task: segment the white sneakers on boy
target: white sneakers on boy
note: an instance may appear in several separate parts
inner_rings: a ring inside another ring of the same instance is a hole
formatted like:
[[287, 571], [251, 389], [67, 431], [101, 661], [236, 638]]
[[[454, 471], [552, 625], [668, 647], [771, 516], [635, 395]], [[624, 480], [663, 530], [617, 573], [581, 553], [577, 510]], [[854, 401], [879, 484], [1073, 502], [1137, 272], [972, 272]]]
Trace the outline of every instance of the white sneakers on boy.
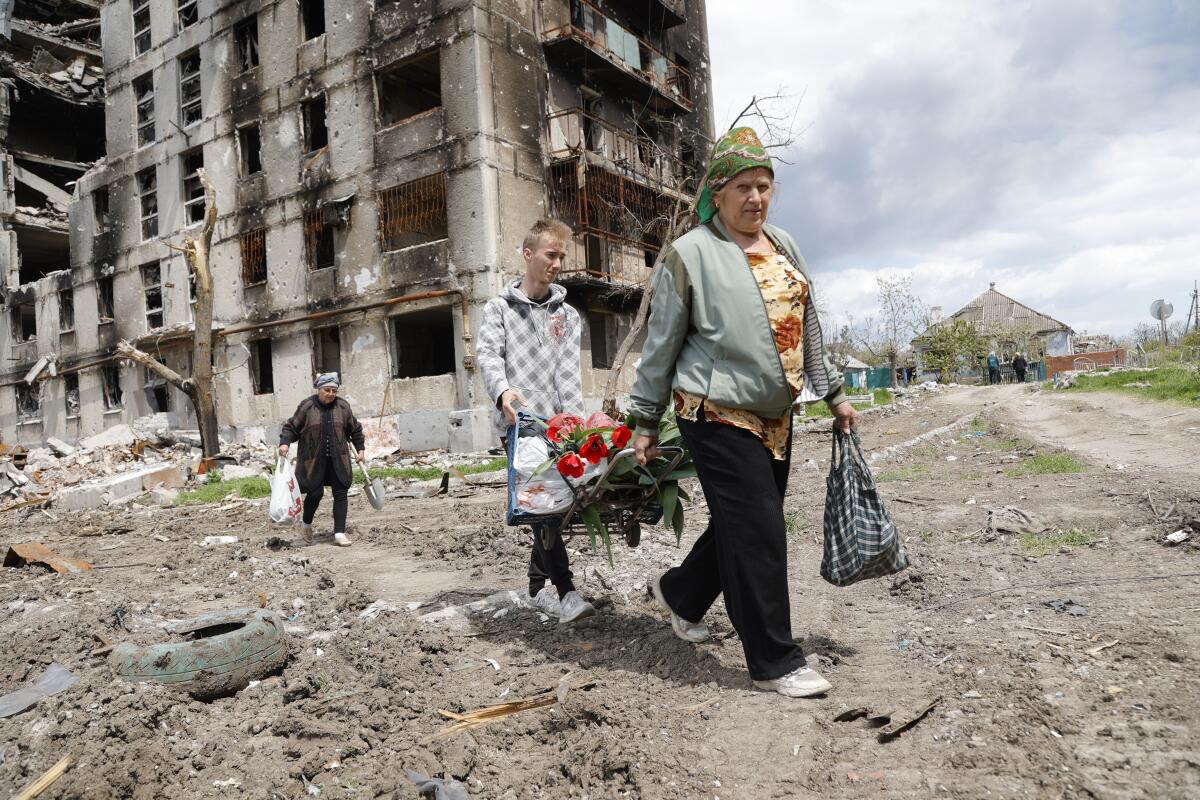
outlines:
[[576, 591], [569, 591], [560, 601], [561, 609], [559, 616], [559, 624], [569, 624], [596, 615], [596, 608], [587, 601]]
[[352, 542], [344, 532], [334, 532], [333, 539], [335, 544], [340, 547], [348, 547], [352, 545]]
[[691, 643], [701, 643], [710, 639], [710, 631], [705, 623], [693, 623], [684, 619], [676, 614], [667, 603], [661, 589], [661, 575], [653, 579], [650, 586], [652, 595], [659, 605], [670, 614], [673, 631], [678, 638]]
[[779, 678], [768, 680], [756, 680], [752, 682], [759, 689], [776, 692], [784, 696], [796, 698], [809, 697], [823, 694], [832, 689], [832, 685], [821, 675], [809, 667], [805, 666], [798, 669]]
[[561, 603], [557, 595], [557, 591], [552, 587], [548, 586], [543, 588], [534, 596], [529, 598], [529, 601], [535, 609], [551, 617], [560, 617], [562, 612]]

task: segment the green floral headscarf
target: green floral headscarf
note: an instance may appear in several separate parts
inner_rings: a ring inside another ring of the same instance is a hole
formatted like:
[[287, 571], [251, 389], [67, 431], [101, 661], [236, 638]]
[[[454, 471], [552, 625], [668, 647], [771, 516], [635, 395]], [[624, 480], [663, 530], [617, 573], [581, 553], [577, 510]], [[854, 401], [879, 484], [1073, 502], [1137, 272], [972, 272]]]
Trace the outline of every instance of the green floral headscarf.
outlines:
[[719, 191], [737, 175], [749, 169], [763, 167], [773, 172], [772, 162], [755, 131], [748, 127], [740, 127], [731, 130], [720, 139], [715, 146], [705, 176], [697, 210], [701, 223], [708, 223], [716, 214], [716, 208], [713, 202], [713, 194]]

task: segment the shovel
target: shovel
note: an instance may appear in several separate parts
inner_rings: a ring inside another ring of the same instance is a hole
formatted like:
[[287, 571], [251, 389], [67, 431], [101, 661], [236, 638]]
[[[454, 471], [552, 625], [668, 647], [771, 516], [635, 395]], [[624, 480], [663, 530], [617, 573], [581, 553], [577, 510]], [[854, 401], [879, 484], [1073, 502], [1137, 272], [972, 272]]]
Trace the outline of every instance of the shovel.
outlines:
[[372, 479], [368, 473], [364, 462], [361, 467], [364, 477], [364, 490], [368, 500], [374, 509], [378, 510], [382, 510], [384, 506], [385, 492], [384, 488], [379, 478]]

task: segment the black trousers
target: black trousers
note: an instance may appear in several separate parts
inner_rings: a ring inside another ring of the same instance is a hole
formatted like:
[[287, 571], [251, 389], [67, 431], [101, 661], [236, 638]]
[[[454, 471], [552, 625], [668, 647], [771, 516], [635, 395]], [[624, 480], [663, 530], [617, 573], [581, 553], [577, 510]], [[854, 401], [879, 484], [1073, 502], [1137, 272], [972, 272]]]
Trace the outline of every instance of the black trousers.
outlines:
[[723, 593], [729, 617], [741, 640], [752, 680], [776, 679], [805, 665], [804, 653], [792, 637], [787, 569], [787, 547], [783, 503], [790, 464], [790, 441], [788, 460], [776, 461], [758, 438], [747, 431], [726, 424], [679, 419], [678, 425], [694, 462], [710, 511], [710, 522], [681, 565], [667, 571], [660, 581], [663, 595], [674, 612], [688, 621], [699, 622], [719, 595]]
[[554, 535], [554, 545], [547, 549], [543, 543], [542, 526], [533, 526], [533, 545], [528, 568], [529, 592], [531, 597], [536, 596], [549, 580], [557, 591], [560, 599], [575, 588], [567, 550], [561, 536]]
[[325, 486], [330, 486], [333, 494], [334, 531], [344, 533], [346, 529], [346, 524], [348, 508], [348, 488], [338, 485], [331, 457], [327, 456], [323, 471], [323, 484], [306, 494], [304, 499], [303, 518], [304, 523], [311, 524], [320, 503], [323, 498]]
[[989, 368], [989, 383], [994, 385], [1000, 383], [1001, 377], [999, 368]]
[[1025, 383], [1026, 369], [1014, 369], [1016, 377], [1016, 382], [1021, 383]]

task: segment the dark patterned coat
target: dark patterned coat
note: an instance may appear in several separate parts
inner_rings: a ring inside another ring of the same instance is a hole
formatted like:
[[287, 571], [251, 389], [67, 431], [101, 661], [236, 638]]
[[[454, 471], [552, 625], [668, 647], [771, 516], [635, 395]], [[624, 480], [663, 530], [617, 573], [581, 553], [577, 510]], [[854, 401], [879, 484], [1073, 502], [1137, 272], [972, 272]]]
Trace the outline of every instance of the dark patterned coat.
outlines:
[[[325, 484], [341, 488], [349, 488], [353, 483], [352, 463], [347, 444], [351, 441], [359, 452], [365, 449], [363, 429], [355, 417], [348, 402], [339, 397], [332, 406], [325, 408], [314, 395], [300, 403], [293, 416], [283, 424], [280, 435], [280, 445], [299, 442], [296, 466], [297, 476], [301, 492], [306, 494]], [[331, 439], [327, 448], [323, 446], [323, 409], [328, 410], [331, 420]], [[324, 474], [327, 461], [324, 457], [326, 450], [333, 456], [334, 475], [328, 477]]]

